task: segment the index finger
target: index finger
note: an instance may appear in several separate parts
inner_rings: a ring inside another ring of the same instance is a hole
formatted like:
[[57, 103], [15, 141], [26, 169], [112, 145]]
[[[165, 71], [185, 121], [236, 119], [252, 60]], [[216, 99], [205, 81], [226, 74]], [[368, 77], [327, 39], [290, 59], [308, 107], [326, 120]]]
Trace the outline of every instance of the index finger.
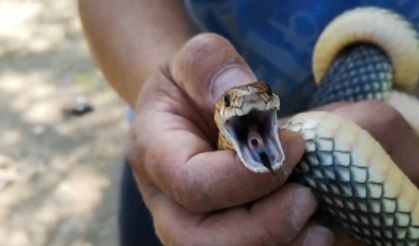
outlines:
[[[294, 239], [299, 236], [299, 232], [306, 229], [306, 225], [309, 219], [317, 207], [317, 202], [310, 189], [298, 184], [287, 184], [282, 188], [248, 206], [241, 206], [209, 214], [193, 214], [189, 213], [172, 202], [164, 196], [158, 195], [149, 201], [154, 220], [157, 233], [164, 244], [171, 245], [286, 245]], [[333, 239], [331, 232], [326, 229], [327, 233], [316, 238], [325, 243], [321, 245], [329, 245]]]

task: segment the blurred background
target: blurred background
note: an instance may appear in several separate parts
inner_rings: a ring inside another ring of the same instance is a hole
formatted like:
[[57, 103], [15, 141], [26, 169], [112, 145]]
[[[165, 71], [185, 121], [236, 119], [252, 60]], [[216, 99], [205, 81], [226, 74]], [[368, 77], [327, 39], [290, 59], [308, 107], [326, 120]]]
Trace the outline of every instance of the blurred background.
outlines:
[[0, 0], [0, 245], [14, 246], [37, 245], [116, 245], [116, 217], [120, 172], [124, 149], [127, 139], [128, 126], [125, 120], [125, 106], [109, 87], [93, 64], [83, 37], [77, 11], [77, 1], [33, 0]]

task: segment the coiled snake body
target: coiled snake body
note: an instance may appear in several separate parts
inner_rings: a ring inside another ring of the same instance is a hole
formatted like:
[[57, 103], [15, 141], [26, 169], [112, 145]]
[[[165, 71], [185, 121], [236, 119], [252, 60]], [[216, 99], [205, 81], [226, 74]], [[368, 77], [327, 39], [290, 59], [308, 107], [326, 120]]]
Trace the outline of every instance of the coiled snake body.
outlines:
[[[397, 166], [381, 146], [370, 134], [353, 123], [328, 113], [312, 111], [294, 116], [281, 128], [300, 133], [305, 141], [305, 154], [295, 171], [299, 180], [313, 189], [321, 202], [321, 207], [334, 218], [357, 239], [368, 245], [419, 245], [419, 190]], [[408, 91], [414, 88], [419, 77], [419, 44], [416, 33], [404, 19], [393, 13], [382, 9], [367, 7], [348, 11], [333, 21], [323, 32], [316, 45], [313, 56], [313, 71], [315, 79], [320, 83], [319, 88], [313, 98], [312, 107], [338, 101], [355, 101], [371, 99], [385, 100], [401, 112], [418, 134], [419, 132], [419, 103], [417, 99], [394, 90], [395, 86]], [[267, 172], [280, 169], [285, 157], [277, 133], [277, 123], [276, 112], [280, 106], [279, 99], [263, 82], [256, 83], [230, 89], [216, 102], [215, 121], [219, 130], [219, 148], [235, 150], [244, 165], [253, 172]], [[416, 108], [416, 115], [409, 114], [408, 108]]]

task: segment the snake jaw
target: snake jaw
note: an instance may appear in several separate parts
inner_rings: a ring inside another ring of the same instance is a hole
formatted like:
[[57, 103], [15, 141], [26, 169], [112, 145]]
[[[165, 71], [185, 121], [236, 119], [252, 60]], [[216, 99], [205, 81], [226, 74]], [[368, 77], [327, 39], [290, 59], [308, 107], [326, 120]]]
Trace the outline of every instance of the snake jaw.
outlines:
[[214, 120], [219, 130], [218, 149], [230, 149], [235, 151], [246, 168], [251, 171], [260, 173], [273, 172], [280, 168], [285, 158], [279, 139], [277, 131], [278, 127], [277, 112], [280, 108], [280, 101], [277, 95], [273, 93], [268, 85], [262, 82], [257, 82], [231, 88], [222, 95], [216, 103], [214, 115]]
[[232, 117], [224, 123], [224, 131], [238, 155], [243, 164], [251, 171], [260, 173], [263, 172], [272, 172], [278, 170], [281, 166], [284, 160], [283, 150], [278, 137], [277, 126], [278, 122], [275, 109], [263, 110], [253, 109], [247, 113]]

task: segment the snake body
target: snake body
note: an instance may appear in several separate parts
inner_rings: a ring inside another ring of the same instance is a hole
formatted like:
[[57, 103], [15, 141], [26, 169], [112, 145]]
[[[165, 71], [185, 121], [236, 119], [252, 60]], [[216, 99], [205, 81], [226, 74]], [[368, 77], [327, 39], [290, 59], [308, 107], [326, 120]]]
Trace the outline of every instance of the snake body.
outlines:
[[[282, 128], [299, 133], [305, 141], [305, 154], [294, 172], [300, 182], [312, 188], [321, 202], [321, 207], [357, 239], [366, 245], [419, 245], [419, 190], [398, 167], [382, 147], [369, 133], [353, 123], [328, 113], [315, 111], [299, 114], [291, 118]], [[396, 107], [419, 134], [419, 123], [418, 116], [410, 113], [406, 106], [419, 108], [419, 103], [417, 99], [402, 93], [393, 91], [394, 86], [411, 91], [419, 77], [419, 46], [416, 33], [404, 19], [390, 11], [369, 7], [349, 11], [338, 17], [325, 29], [316, 45], [313, 56], [313, 73], [320, 87], [313, 97], [312, 106], [319, 106], [338, 101], [355, 101], [373, 99], [384, 100]], [[231, 149], [236, 151], [244, 165], [253, 172], [271, 172], [280, 169], [285, 158], [276, 132], [277, 126], [276, 111], [280, 109], [279, 99], [263, 82], [255, 83], [230, 89], [224, 95], [216, 104], [215, 121], [220, 131], [218, 146], [222, 149]]]

